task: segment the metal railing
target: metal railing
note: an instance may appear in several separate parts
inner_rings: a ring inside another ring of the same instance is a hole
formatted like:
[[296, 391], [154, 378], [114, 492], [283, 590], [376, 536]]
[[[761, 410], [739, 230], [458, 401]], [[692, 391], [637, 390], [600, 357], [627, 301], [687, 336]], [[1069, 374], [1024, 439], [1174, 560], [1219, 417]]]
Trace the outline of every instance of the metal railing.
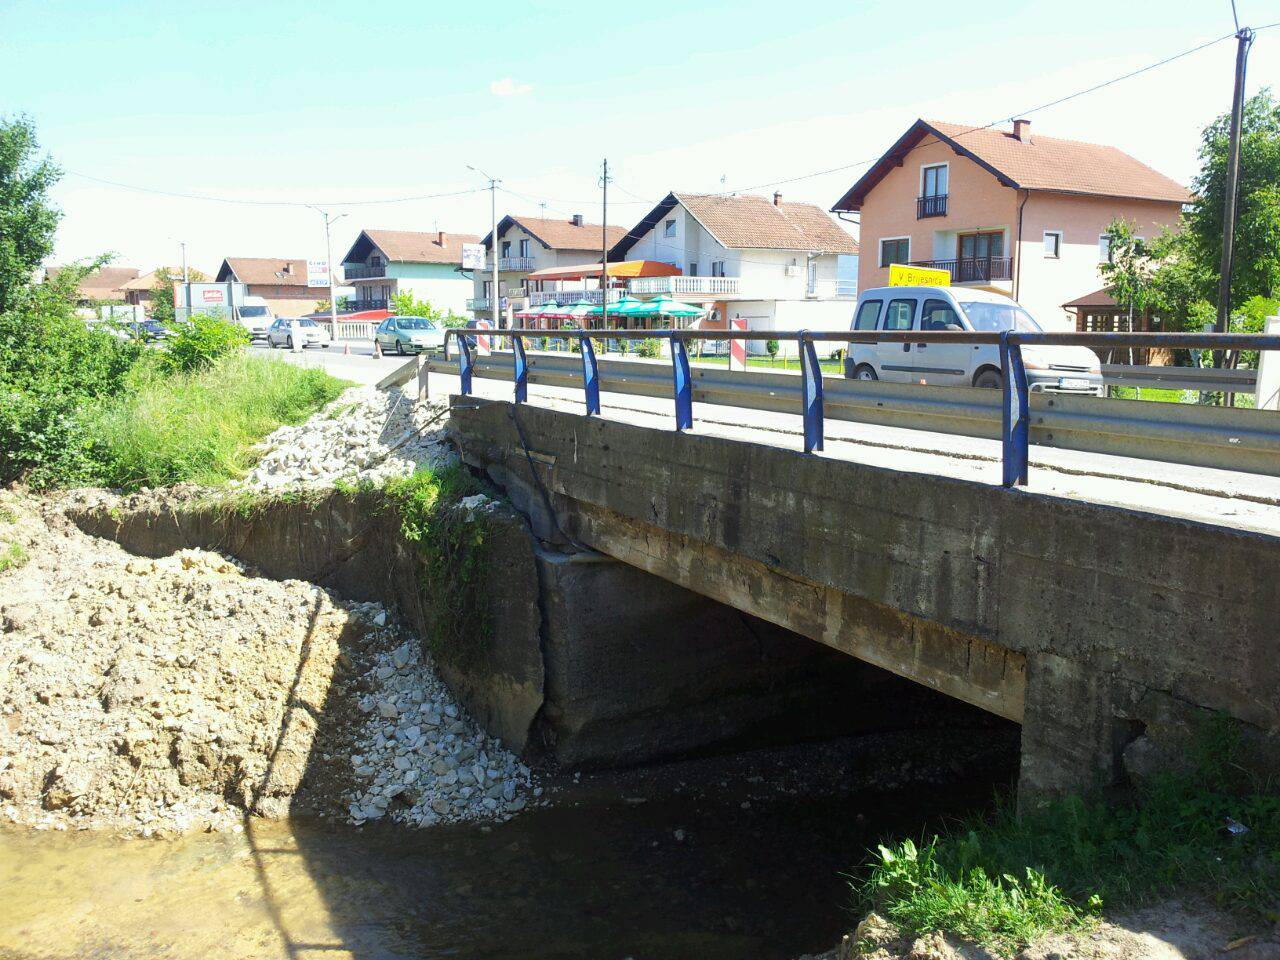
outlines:
[[1257, 390], [1257, 371], [1247, 369], [1206, 368], [1171, 366], [1101, 364], [1101, 370], [1107, 386], [1148, 387], [1161, 389], [1254, 394]]
[[1012, 258], [961, 258], [961, 259], [917, 261], [912, 265], [923, 267], [949, 271], [952, 282], [960, 283], [973, 282], [988, 282], [994, 280], [1010, 280], [1012, 276]]
[[[677, 431], [693, 428], [694, 373], [686, 345], [690, 340], [786, 340], [798, 343], [801, 365], [800, 376], [742, 371], [726, 375], [713, 368], [698, 367], [699, 401], [774, 410], [795, 410], [802, 416], [805, 453], [824, 449], [824, 416], [1001, 439], [1002, 483], [1007, 487], [1026, 485], [1033, 423], [1037, 444], [1258, 473], [1280, 474], [1280, 419], [1267, 412], [1184, 405], [1121, 402], [1062, 394], [1030, 392], [1022, 354], [1022, 346], [1136, 346], [1216, 350], [1280, 350], [1280, 336], [1235, 334], [902, 332], [718, 331], [669, 330], [661, 331], [588, 330], [557, 331], [558, 336], [579, 340], [581, 374], [572, 378], [563, 371], [535, 381], [583, 388], [588, 416], [600, 414], [601, 369], [592, 341], [660, 338], [669, 341], [671, 378], [655, 374], [659, 365], [643, 361], [605, 361], [612, 391], [655, 395], [658, 380], [671, 385]], [[938, 387], [831, 379], [832, 411], [826, 412], [826, 386], [814, 346], [818, 343], [954, 343], [999, 346], [1002, 375], [1000, 392], [976, 388]], [[509, 366], [503, 358], [501, 378], [514, 380], [514, 402], [527, 403], [530, 366], [524, 339], [546, 337], [547, 331], [517, 327], [494, 334], [512, 344]], [[471, 394], [476, 373], [475, 329], [446, 330], [442, 364], [450, 369], [450, 339], [458, 343], [456, 372], [464, 395]], [[496, 375], [498, 370], [491, 359], [481, 367], [481, 375]]]
[[806, 293], [807, 298], [822, 299], [857, 299], [857, 279], [837, 278], [810, 278], [807, 284]]
[[947, 206], [948, 195], [925, 196], [917, 198], [917, 219], [946, 216]]
[[[530, 257], [523, 257], [501, 256], [498, 262], [498, 268], [500, 272], [528, 272], [534, 270], [534, 260]], [[492, 271], [493, 267], [493, 261], [491, 256], [486, 262], [486, 270]]]
[[358, 312], [374, 310], [383, 310], [388, 309], [388, 299], [347, 299], [343, 305], [343, 309], [350, 312]]
[[[599, 289], [588, 289], [584, 290], [570, 289], [556, 291], [535, 291], [529, 294], [530, 306], [536, 306], [549, 302], [555, 302], [559, 305], [564, 306], [582, 300], [596, 305], [603, 301], [604, 292]], [[620, 299], [625, 291], [615, 288], [609, 288], [607, 294], [610, 302]]]
[[387, 277], [387, 265], [362, 265], [352, 264], [344, 266], [344, 276], [346, 280], [377, 278]]

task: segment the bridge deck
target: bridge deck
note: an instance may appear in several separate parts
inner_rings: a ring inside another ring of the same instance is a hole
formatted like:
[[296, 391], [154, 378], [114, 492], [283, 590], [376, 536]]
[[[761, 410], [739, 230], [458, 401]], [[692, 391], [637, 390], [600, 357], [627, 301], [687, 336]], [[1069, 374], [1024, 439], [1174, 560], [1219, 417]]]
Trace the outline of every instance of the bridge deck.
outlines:
[[[1280, 478], [1052, 448], [1032, 446], [1029, 492], [1205, 522], [1242, 530], [1280, 536]], [[819, 456], [903, 471], [952, 477], [999, 487], [1001, 476], [999, 441], [829, 419], [826, 425], [826, 448]], [[694, 403], [695, 433], [795, 449], [803, 447], [800, 416], [724, 406]], [[603, 418], [664, 430], [675, 429], [670, 399], [601, 392]], [[585, 412], [581, 390], [529, 384], [529, 403], [576, 414]], [[487, 399], [511, 400], [511, 383], [476, 377], [473, 394]], [[458, 377], [433, 372], [429, 378], [430, 396], [442, 399], [459, 391]]]

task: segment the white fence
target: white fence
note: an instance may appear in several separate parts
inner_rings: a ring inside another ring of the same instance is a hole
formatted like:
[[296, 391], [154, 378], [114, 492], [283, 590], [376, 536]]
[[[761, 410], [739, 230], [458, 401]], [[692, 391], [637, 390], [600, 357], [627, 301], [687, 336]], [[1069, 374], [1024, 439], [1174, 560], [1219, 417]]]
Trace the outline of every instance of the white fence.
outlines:
[[346, 321], [338, 320], [336, 331], [332, 329], [332, 324], [328, 321], [317, 321], [323, 326], [328, 329], [333, 340], [350, 340], [373, 339], [375, 324], [365, 321]]
[[740, 280], [736, 277], [669, 276], [641, 278], [634, 279], [629, 283], [630, 293], [641, 295], [666, 294], [675, 296], [686, 295], [737, 295], [740, 290]]

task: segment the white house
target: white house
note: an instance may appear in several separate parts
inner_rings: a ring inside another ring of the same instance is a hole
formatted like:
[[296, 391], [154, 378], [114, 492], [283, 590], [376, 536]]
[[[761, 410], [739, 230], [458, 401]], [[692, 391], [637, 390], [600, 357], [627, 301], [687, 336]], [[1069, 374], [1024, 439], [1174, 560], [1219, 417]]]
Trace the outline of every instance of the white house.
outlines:
[[435, 308], [461, 315], [465, 311], [473, 280], [461, 271], [462, 245], [478, 243], [479, 236], [436, 231], [428, 232], [365, 229], [361, 232], [343, 260], [345, 280], [357, 290], [356, 297], [347, 304], [351, 310], [388, 310], [392, 298], [399, 293], [412, 293], [417, 299], [430, 302]]
[[[677, 276], [632, 279], [629, 292], [640, 297], [665, 293], [685, 302], [712, 305], [714, 312], [707, 326], [723, 326], [732, 319], [743, 319], [751, 330], [847, 330], [856, 289], [857, 241], [822, 209], [809, 203], [784, 202], [778, 192], [771, 199], [755, 195], [730, 196], [670, 193], [613, 247], [609, 260], [657, 260], [673, 265], [682, 272]], [[763, 350], [763, 344], [752, 344], [753, 351]]]

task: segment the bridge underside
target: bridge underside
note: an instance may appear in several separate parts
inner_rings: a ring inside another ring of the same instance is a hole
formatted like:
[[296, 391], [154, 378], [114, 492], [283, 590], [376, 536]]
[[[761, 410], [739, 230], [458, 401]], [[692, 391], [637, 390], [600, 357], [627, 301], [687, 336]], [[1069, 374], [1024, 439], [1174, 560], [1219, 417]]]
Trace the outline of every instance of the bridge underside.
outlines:
[[1280, 603], [1271, 585], [1280, 581], [1280, 550], [1274, 537], [967, 482], [810, 456], [776, 447], [467, 397], [454, 404], [450, 426], [467, 462], [490, 473], [547, 541], [566, 538], [1023, 725], [1022, 797], [1114, 780], [1123, 749], [1139, 740], [1143, 755], [1177, 754], [1198, 715], [1226, 711], [1272, 742], [1280, 721], [1275, 630]]

